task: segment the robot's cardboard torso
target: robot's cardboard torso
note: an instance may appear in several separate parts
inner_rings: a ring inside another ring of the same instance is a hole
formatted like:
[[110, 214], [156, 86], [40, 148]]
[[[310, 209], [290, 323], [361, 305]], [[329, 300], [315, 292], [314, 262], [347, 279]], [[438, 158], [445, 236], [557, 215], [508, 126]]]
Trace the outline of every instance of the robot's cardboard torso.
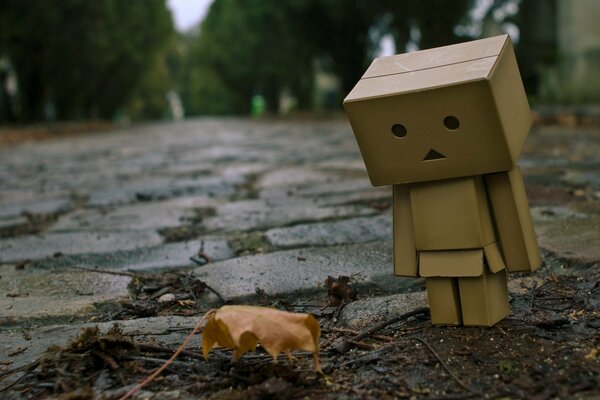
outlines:
[[436, 250], [452, 250], [482, 248], [496, 241], [491, 215], [484, 182], [482, 176], [477, 176], [430, 182], [410, 184], [410, 196], [416, 247], [417, 251]]
[[[498, 242], [484, 180], [482, 176], [468, 177], [407, 185], [409, 196], [415, 247], [418, 259], [418, 275], [423, 277], [438, 276], [454, 277], [479, 276], [483, 274], [483, 268], [489, 268], [493, 273], [506, 268], [504, 261], [500, 254]], [[443, 254], [444, 260], [440, 263], [438, 254]], [[448, 259], [453, 257], [456, 261]]]

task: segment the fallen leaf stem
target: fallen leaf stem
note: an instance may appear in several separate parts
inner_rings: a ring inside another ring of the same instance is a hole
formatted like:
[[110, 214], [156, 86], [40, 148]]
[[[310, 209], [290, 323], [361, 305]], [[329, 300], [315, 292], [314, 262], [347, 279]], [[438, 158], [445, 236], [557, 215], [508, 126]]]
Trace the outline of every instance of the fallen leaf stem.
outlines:
[[125, 400], [129, 398], [135, 394], [145, 386], [150, 383], [173, 362], [180, 353], [183, 352], [185, 347], [196, 333], [199, 331], [202, 326], [202, 324], [206, 321], [208, 316], [212, 314], [212, 311], [209, 311], [201, 318], [190, 333], [167, 361], [149, 376], [122, 396], [119, 400]]

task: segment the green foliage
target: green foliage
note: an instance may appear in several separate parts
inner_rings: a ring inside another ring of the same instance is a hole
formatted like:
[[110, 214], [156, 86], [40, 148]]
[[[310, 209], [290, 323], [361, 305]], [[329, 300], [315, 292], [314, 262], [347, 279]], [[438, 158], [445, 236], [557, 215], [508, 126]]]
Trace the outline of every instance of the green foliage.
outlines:
[[[340, 105], [342, 95], [351, 90], [373, 58], [381, 36], [392, 34], [401, 53], [410, 39], [409, 31], [412, 26], [421, 28], [421, 47], [431, 47], [460, 41], [454, 34], [454, 27], [472, 6], [473, 0], [384, 0], [380, 1], [360, 0], [215, 0], [196, 37], [190, 37], [190, 51], [182, 81], [183, 100], [189, 114], [249, 113], [251, 96], [259, 94], [265, 97], [268, 111], [276, 111], [280, 94], [285, 90], [297, 99], [299, 109], [310, 108], [316, 72], [330, 72], [339, 79], [341, 93], [335, 103]], [[321, 70], [317, 71], [315, 65], [321, 66]]]
[[147, 71], [143, 76], [139, 84], [133, 92], [127, 106], [127, 114], [130, 118], [135, 120], [150, 119], [162, 119], [168, 116], [168, 111], [169, 107], [167, 99], [167, 92], [171, 89], [170, 78], [170, 74], [165, 61], [163, 57], [159, 57], [156, 61], [151, 64], [152, 68]]
[[[189, 91], [185, 91], [186, 111], [189, 114], [202, 114], [221, 115], [230, 113], [236, 110], [236, 101], [232, 92], [223, 82], [218, 74], [214, 70], [205, 67], [201, 67], [190, 70], [189, 83]], [[243, 104], [238, 104], [239, 109], [243, 110]]]
[[[111, 118], [124, 112], [132, 119], [161, 118], [168, 114], [167, 92], [174, 89], [181, 95], [187, 115], [249, 113], [253, 96], [259, 95], [264, 98], [267, 111], [277, 112], [282, 92], [294, 97], [296, 110], [311, 109], [317, 101], [338, 106], [343, 96], [353, 87], [371, 61], [383, 34], [392, 34], [401, 53], [411, 39], [410, 30], [416, 27], [422, 32], [418, 46], [425, 48], [457, 42], [453, 28], [472, 6], [473, 0], [215, 0], [197, 32], [178, 37], [173, 34], [172, 20], [164, 0], [0, 0], [0, 55], [8, 58], [18, 77], [18, 117], [24, 121], [44, 120], [48, 105], [52, 106], [58, 119]], [[327, 74], [328, 90], [315, 96], [317, 74]]]
[[[183, 89], [187, 112], [191, 114], [221, 112], [247, 113], [250, 109], [250, 100], [253, 95], [260, 94], [265, 97], [268, 109], [273, 110], [277, 109], [280, 92], [286, 86], [301, 98], [309, 100], [312, 87], [312, 58], [303, 51], [305, 39], [298, 33], [291, 30], [285, 4], [275, 0], [219, 0], [212, 5], [206, 19], [201, 27], [199, 37], [191, 43], [188, 68], [186, 76], [189, 87]], [[217, 104], [210, 104], [210, 98], [214, 98]]]
[[163, 0], [126, 1], [118, 0], [2, 0], [1, 14], [3, 19], [9, 23], [1, 28], [4, 43], [0, 49], [6, 53], [14, 66], [18, 78], [19, 92], [19, 115], [21, 119], [27, 121], [44, 119], [44, 106], [53, 103], [58, 119], [111, 118], [117, 110], [125, 106], [133, 93], [146, 78], [149, 69], [161, 68], [153, 65], [159, 51], [163, 49], [173, 32], [171, 17]]

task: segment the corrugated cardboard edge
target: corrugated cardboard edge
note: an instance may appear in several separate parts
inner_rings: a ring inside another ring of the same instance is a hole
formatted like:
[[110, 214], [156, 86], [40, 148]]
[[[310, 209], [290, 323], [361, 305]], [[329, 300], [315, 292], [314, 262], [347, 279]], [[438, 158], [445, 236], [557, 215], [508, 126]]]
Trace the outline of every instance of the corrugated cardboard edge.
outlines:
[[502, 130], [505, 132], [504, 139], [513, 163], [517, 161], [523, 145], [533, 121], [533, 116], [528, 102], [511, 39], [508, 37], [497, 60], [488, 77], [490, 89], [493, 94], [492, 98], [500, 118], [499, 122], [502, 126]]
[[[465, 42], [421, 50], [414, 52], [393, 55], [375, 58], [360, 79], [367, 79], [384, 76], [415, 72], [427, 69], [437, 68], [449, 65], [476, 60], [484, 58], [498, 57], [509, 37], [506, 33], [501, 35]], [[406, 59], [412, 59], [409, 66], [406, 65]], [[447, 53], [453, 54], [453, 57], [448, 58]], [[456, 54], [462, 54], [463, 56], [456, 56]], [[416, 57], [418, 63], [414, 63]], [[438, 62], [445, 59], [440, 64]]]
[[500, 271], [506, 268], [504, 261], [497, 243], [493, 243], [484, 247], [484, 254], [489, 268], [491, 272], [495, 273]]

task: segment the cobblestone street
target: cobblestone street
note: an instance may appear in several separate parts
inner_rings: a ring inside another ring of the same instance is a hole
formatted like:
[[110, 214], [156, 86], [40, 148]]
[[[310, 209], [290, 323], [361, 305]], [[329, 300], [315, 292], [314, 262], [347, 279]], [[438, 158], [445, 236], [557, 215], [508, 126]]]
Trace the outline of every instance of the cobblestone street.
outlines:
[[[191, 272], [226, 299], [237, 304], [268, 298], [304, 299], [327, 298], [326, 277], [348, 275], [359, 290], [358, 300], [344, 309], [338, 318], [350, 327], [361, 328], [377, 311], [380, 320], [427, 304], [422, 281], [393, 277], [391, 246], [391, 187], [371, 188], [351, 129], [345, 120], [301, 121], [257, 121], [242, 119], [207, 119], [184, 122], [142, 125], [111, 131], [0, 147], [0, 360], [10, 360], [10, 369], [28, 364], [51, 344], [62, 344], [76, 336], [82, 326], [96, 322], [106, 331], [115, 319], [125, 319], [123, 329], [138, 338], [175, 346], [203, 312], [221, 303], [213, 292], [205, 290], [186, 316], [155, 315], [124, 318], [119, 312], [119, 304], [130, 296], [129, 284], [134, 274], [161, 271]], [[567, 275], [598, 268], [600, 260], [600, 128], [547, 125], [534, 127], [526, 143], [520, 163], [526, 183], [533, 218], [545, 264], [534, 276], [510, 276], [510, 292], [550, 274]]]

